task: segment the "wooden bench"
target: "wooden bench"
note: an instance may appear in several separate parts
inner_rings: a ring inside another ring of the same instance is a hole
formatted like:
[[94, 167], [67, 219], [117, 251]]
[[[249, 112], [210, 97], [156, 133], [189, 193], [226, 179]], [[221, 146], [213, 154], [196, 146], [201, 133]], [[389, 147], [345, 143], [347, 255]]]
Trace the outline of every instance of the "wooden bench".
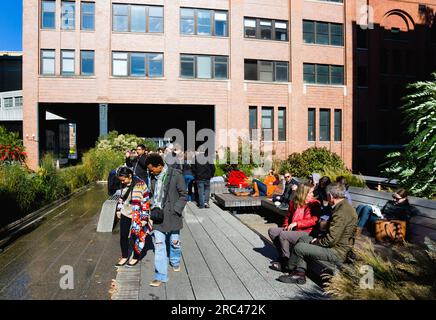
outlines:
[[288, 211], [288, 209], [281, 209], [276, 206], [271, 200], [267, 199], [263, 199], [261, 202], [261, 206], [266, 209], [275, 213], [283, 217], [287, 215]]
[[252, 207], [261, 207], [262, 203], [262, 200], [266, 200], [268, 198], [264, 197], [238, 196], [230, 193], [224, 194], [215, 194], [215, 201], [222, 207], [228, 209], [232, 209]]

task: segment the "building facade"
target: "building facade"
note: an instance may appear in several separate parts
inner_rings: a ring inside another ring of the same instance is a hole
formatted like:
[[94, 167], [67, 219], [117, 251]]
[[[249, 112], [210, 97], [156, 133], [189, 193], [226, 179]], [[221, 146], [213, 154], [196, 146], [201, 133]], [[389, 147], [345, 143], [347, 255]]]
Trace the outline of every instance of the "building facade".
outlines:
[[[218, 0], [133, 0], [95, 1], [29, 0], [24, 2], [23, 51], [24, 92], [23, 133], [25, 146], [29, 155], [29, 166], [35, 167], [47, 144], [45, 112], [49, 111], [76, 124], [77, 147], [80, 151], [93, 146], [99, 135], [112, 130], [148, 137], [160, 137], [168, 128], [178, 128], [186, 133], [188, 121], [195, 121], [196, 131], [205, 127], [215, 130], [245, 130], [247, 139], [263, 139], [262, 135], [255, 137], [249, 135], [250, 129], [272, 129], [274, 150], [277, 156], [282, 158], [293, 152], [300, 152], [312, 146], [324, 146], [340, 155], [350, 169], [352, 164], [353, 74], [353, 26], [356, 14], [356, 1], [272, 0], [246, 0], [242, 1]], [[231, 144], [231, 135], [216, 134], [215, 148]]]
[[404, 144], [411, 140], [406, 131], [407, 124], [404, 123], [400, 108], [402, 104], [401, 98], [407, 94], [406, 84], [428, 79], [431, 73], [436, 71], [436, 1], [402, 0], [364, 0], [357, 4], [371, 7], [372, 24], [366, 30], [354, 24], [354, 86], [354, 116], [353, 127], [354, 131], [353, 166], [355, 171], [370, 175], [380, 175], [388, 153], [403, 150]]

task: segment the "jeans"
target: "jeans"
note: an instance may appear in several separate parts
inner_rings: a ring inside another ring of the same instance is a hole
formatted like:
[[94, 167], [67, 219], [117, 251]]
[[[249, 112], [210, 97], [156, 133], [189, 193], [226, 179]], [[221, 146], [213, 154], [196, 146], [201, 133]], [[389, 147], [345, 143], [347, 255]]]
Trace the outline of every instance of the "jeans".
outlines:
[[198, 204], [199, 208], [204, 208], [205, 204], [207, 204], [209, 203], [210, 191], [210, 180], [197, 180], [198, 194]]
[[185, 183], [185, 184], [187, 188], [188, 194], [187, 199], [188, 201], [192, 201], [193, 199], [193, 194], [192, 190], [193, 186], [194, 176], [192, 175], [184, 175]]
[[169, 244], [169, 262], [171, 266], [176, 267], [180, 266], [181, 256], [181, 251], [180, 232], [176, 231], [165, 233], [163, 233], [155, 229], [152, 234], [155, 251], [155, 257], [154, 261], [155, 271], [154, 279], [163, 282], [168, 282], [168, 260], [167, 247]]
[[253, 184], [255, 181], [258, 187], [260, 197], [261, 196], [266, 196], [267, 194], [267, 186], [261, 181], [257, 179], [253, 179]]
[[[120, 224], [120, 245], [122, 254], [122, 258], [129, 258], [130, 238], [129, 237], [131, 225], [131, 218], [129, 218], [123, 215], [121, 215]], [[134, 250], [134, 254], [133, 258], [138, 260], [139, 256], [136, 253]]]
[[358, 205], [356, 209], [358, 216], [358, 223], [357, 227], [362, 229], [366, 226], [368, 222], [372, 225], [376, 222], [375, 221], [379, 220], [380, 218], [374, 214], [373, 215], [372, 209], [370, 206], [366, 205]]

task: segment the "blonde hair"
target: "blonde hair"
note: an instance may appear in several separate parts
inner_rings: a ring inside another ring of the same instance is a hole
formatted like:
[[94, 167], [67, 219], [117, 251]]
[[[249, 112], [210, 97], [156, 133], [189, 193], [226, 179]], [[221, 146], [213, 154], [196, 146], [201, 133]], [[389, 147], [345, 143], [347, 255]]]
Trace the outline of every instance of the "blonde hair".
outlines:
[[305, 184], [299, 184], [297, 189], [294, 201], [294, 209], [296, 209], [298, 207], [302, 207], [305, 205], [307, 196], [312, 187], [312, 185], [308, 183], [303, 183]]

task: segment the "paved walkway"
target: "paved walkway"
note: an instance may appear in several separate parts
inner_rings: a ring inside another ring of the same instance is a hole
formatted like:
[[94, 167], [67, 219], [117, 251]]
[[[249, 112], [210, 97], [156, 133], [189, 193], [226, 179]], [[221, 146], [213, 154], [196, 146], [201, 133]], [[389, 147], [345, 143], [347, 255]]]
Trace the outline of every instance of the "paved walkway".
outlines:
[[[101, 206], [106, 198], [106, 185], [97, 185], [88, 191], [75, 197], [68, 202], [56, 208], [49, 213], [41, 224], [6, 248], [0, 255], [0, 299], [167, 299], [171, 300], [214, 299], [307, 299], [320, 297], [320, 288], [310, 281], [305, 285], [288, 285], [276, 281], [279, 273], [269, 269], [269, 263], [275, 255], [274, 248], [228, 212], [214, 205], [209, 209], [199, 209], [192, 203], [188, 204], [185, 211], [185, 226], [181, 232], [182, 250], [182, 272], [175, 273], [171, 269], [169, 282], [158, 288], [148, 286], [153, 276], [153, 251], [150, 245], [141, 263], [134, 268], [121, 267], [117, 270], [114, 266], [120, 256], [118, 225], [112, 233], [96, 233], [96, 227]], [[64, 274], [60, 273], [61, 266], [72, 266], [74, 273], [74, 290], [62, 290], [59, 283]]]
[[183, 258], [181, 272], [174, 272], [170, 268], [169, 282], [157, 288], [150, 287], [149, 284], [153, 278], [153, 250], [148, 251], [141, 264], [133, 268], [120, 268], [116, 280], [115, 292], [111, 299], [156, 299], [163, 300], [186, 299], [190, 300], [199, 299], [209, 299], [213, 300], [232, 299], [252, 300], [261, 299], [271, 300], [284, 299], [303, 299], [324, 298], [319, 287], [309, 280], [305, 285], [292, 285], [280, 283], [275, 279], [281, 274], [268, 268], [271, 260], [275, 255], [275, 249], [228, 212], [224, 211], [214, 204], [208, 209], [199, 209], [192, 203], [188, 203], [185, 212], [185, 225], [181, 233]]

